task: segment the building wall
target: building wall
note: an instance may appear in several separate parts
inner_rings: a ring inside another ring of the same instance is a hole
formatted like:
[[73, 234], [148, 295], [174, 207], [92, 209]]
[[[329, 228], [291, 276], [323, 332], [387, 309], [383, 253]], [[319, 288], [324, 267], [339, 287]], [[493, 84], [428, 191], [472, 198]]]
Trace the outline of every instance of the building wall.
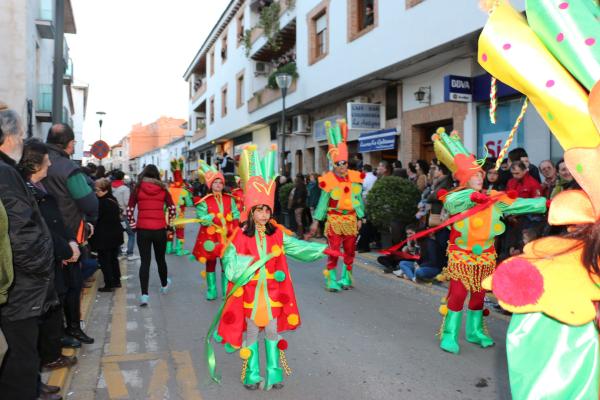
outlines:
[[156, 121], [148, 125], [137, 124], [133, 126], [129, 136], [129, 158], [135, 158], [157, 147], [163, 146], [171, 142], [171, 141], [184, 135], [186, 130], [181, 127], [185, 122], [184, 120], [167, 117], [161, 117]]

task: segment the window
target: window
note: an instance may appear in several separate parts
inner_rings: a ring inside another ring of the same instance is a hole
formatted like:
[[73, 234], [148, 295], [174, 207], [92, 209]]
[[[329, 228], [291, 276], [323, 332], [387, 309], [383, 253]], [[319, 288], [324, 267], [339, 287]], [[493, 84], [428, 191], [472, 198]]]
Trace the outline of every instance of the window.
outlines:
[[215, 71], [214, 64], [214, 56], [215, 58], [214, 48], [210, 53], [210, 72], [211, 76], [213, 75]]
[[237, 47], [238, 47], [242, 44], [244, 37], [244, 13], [242, 12], [238, 15], [237, 20]]
[[328, 38], [329, 34], [328, 25], [328, 9], [329, 1], [326, 0], [317, 5], [307, 16], [309, 40], [309, 65], [311, 65], [325, 57], [328, 53], [329, 49], [328, 48], [329, 42]]
[[227, 57], [227, 35], [225, 34], [222, 39], [221, 46], [221, 62], [223, 63], [226, 61]]
[[215, 104], [214, 97], [213, 95], [210, 99], [210, 108], [209, 113], [210, 113], [209, 117], [210, 119], [210, 123], [213, 123], [215, 119]]
[[227, 86], [225, 86], [222, 90], [222, 101], [221, 106], [222, 104], [221, 113], [221, 117], [225, 117], [227, 114]]
[[245, 98], [244, 91], [244, 71], [242, 71], [237, 75], [236, 86], [236, 107], [239, 108], [243, 106]]
[[373, 29], [377, 24], [377, 0], [348, 0], [348, 41], [354, 40]]
[[386, 120], [396, 119], [398, 115], [398, 89], [396, 85], [386, 87], [385, 96], [385, 102]]
[[196, 117], [196, 130], [201, 130], [205, 128], [205, 118], [203, 117]]

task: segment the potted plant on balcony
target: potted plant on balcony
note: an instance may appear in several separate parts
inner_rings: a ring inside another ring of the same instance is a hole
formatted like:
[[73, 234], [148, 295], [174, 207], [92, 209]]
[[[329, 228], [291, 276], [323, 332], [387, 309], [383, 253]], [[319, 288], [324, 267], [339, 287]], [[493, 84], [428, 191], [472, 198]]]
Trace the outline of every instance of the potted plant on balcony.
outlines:
[[275, 69], [268, 79], [267, 87], [271, 89], [278, 89], [276, 78], [277, 74], [284, 73], [291, 75], [294, 81], [299, 77], [296, 64], [293, 60]]
[[[390, 176], [380, 178], [369, 192], [366, 201], [366, 208], [367, 218], [378, 228], [382, 238], [382, 246], [389, 247], [395, 242], [399, 241], [405, 226], [411, 223], [415, 222], [415, 215], [417, 211], [417, 205], [420, 198], [420, 194], [416, 186], [409, 180], [394, 176]], [[391, 234], [393, 229], [394, 235]]]

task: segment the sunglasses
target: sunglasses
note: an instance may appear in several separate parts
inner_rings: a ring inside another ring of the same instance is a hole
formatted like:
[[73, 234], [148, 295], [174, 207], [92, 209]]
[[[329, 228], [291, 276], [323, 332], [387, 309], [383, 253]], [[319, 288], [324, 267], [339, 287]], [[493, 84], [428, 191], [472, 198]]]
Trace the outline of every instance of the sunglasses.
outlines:
[[348, 164], [347, 161], [339, 161], [334, 164], [337, 166], [344, 166]]

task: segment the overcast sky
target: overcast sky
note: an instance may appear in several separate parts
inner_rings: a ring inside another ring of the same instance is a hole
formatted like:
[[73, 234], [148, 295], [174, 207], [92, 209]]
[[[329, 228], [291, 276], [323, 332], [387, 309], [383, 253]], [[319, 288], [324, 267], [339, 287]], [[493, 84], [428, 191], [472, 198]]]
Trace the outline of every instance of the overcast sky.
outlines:
[[66, 35], [74, 65], [74, 78], [77, 83], [86, 83], [90, 86], [84, 135], [84, 150], [89, 150], [90, 145], [99, 137], [98, 121], [96, 111], [106, 111], [101, 137], [112, 145], [128, 133], [132, 125], [138, 122], [149, 123], [164, 115], [187, 120], [188, 88], [182, 76], [213, 26], [229, 2], [224, 0], [72, 0], [78, 35]]

